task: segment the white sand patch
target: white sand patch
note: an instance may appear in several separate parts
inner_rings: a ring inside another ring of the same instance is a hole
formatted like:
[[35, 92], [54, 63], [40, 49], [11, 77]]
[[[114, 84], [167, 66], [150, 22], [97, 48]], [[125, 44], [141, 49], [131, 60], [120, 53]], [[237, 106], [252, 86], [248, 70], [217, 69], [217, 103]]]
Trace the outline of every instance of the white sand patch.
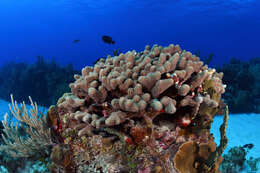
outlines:
[[[249, 152], [247, 156], [248, 157], [252, 156], [256, 158], [260, 156], [260, 145], [259, 147], [260, 141], [260, 114], [234, 114], [229, 116], [227, 132], [228, 142], [228, 146], [224, 153], [227, 153], [230, 148], [236, 146], [242, 146], [246, 144], [252, 143], [254, 146]], [[223, 116], [219, 116], [215, 117], [213, 122], [211, 131], [214, 135], [216, 144], [217, 143], [218, 145], [220, 140], [220, 135], [219, 128], [223, 121]]]

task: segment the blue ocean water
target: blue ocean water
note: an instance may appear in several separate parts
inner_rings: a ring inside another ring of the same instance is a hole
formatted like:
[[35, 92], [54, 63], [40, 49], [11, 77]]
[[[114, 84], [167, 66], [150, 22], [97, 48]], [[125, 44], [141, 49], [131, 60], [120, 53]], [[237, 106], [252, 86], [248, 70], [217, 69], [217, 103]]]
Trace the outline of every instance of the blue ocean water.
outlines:
[[[260, 2], [256, 0], [213, 0], [209, 1], [203, 0], [192, 0], [188, 1], [180, 0], [126, 0], [122, 1], [116, 0], [16, 0], [0, 0], [0, 37], [1, 58], [0, 65], [4, 62], [12, 60], [30, 62], [35, 61], [35, 57], [39, 55], [43, 56], [47, 59], [55, 58], [58, 62], [65, 64], [72, 60], [75, 67], [80, 68], [90, 64], [99, 57], [103, 57], [111, 53], [113, 49], [120, 48], [122, 52], [134, 49], [138, 51], [143, 50], [145, 45], [159, 44], [165, 46], [171, 43], [178, 44], [184, 49], [189, 50], [193, 52], [199, 49], [203, 57], [213, 52], [215, 56], [211, 65], [221, 64], [228, 61], [232, 57], [236, 57], [242, 60], [246, 60], [259, 55], [260, 29]], [[116, 41], [116, 45], [110, 45], [104, 44], [101, 40], [102, 35], [109, 35]], [[79, 44], [73, 44], [74, 39], [80, 39]]]
[[[163, 46], [167, 46], [172, 43], [180, 45], [182, 49], [194, 52], [200, 50], [202, 59], [212, 53], [215, 54], [209, 66], [218, 66], [228, 62], [231, 58], [235, 57], [242, 61], [246, 61], [255, 57], [259, 57], [260, 53], [259, 45], [260, 41], [260, 0], [191, 0], [187, 1], [183, 0], [0, 0], [0, 66], [10, 61], [30, 63], [34, 63], [37, 56], [43, 56], [45, 61], [55, 59], [59, 64], [66, 65], [71, 61], [75, 68], [79, 70], [87, 65], [92, 65], [99, 57], [105, 57], [115, 49], [120, 48], [121, 52], [125, 52], [131, 50], [143, 51], [146, 45], [158, 44]], [[255, 147], [248, 156], [259, 157], [259, 136], [260, 132], [258, 128], [259, 120], [259, 115], [255, 114], [251, 116], [242, 114], [232, 116], [228, 131], [228, 135], [230, 142], [228, 149], [237, 145], [242, 145], [253, 142]], [[216, 117], [213, 126], [212, 132], [217, 135], [219, 126], [222, 122], [222, 117]], [[109, 35], [115, 40], [115, 44], [107, 44], [102, 41], [102, 35]], [[0, 109], [3, 113], [8, 111], [7, 102], [1, 101], [5, 107], [0, 105]], [[220, 138], [219, 133], [216, 137], [217, 143], [219, 143]], [[74, 44], [74, 40], [80, 41]]]

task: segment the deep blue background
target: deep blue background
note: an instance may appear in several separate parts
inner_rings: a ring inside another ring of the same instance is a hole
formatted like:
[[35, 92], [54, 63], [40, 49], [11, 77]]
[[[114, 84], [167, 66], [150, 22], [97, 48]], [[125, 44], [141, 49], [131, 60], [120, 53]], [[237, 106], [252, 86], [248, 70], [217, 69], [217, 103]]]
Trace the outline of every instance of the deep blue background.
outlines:
[[[232, 57], [236, 57], [242, 60], [246, 60], [260, 55], [260, 0], [254, 0], [207, 0], [98, 0], [0, 0], [0, 64], [12, 60], [30, 62], [34, 62], [37, 55], [43, 56], [47, 59], [55, 58], [59, 63], [66, 64], [71, 60], [77, 69], [87, 65], [91, 65], [97, 58], [111, 54], [113, 49], [120, 48], [124, 52], [134, 49], [140, 51], [144, 49], [145, 45], [150, 45], [157, 44], [165, 46], [171, 43], [178, 44], [184, 49], [194, 52], [199, 49], [201, 50], [201, 55], [205, 56], [211, 53], [216, 54], [211, 65], [221, 64], [228, 61]], [[111, 35], [116, 42], [115, 46], [103, 43], [101, 39], [102, 35]], [[72, 43], [74, 39], [82, 40], [77, 44]]]

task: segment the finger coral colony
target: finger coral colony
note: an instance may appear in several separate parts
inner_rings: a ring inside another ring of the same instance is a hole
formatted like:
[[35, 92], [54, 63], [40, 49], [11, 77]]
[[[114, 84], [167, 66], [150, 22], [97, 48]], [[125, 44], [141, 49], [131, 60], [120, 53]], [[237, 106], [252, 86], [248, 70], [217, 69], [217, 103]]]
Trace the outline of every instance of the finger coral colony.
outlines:
[[214, 141], [214, 137], [210, 132], [211, 124], [216, 113], [220, 111], [223, 107], [221, 96], [225, 91], [225, 87], [222, 83], [223, 74], [203, 64], [198, 57], [187, 51], [183, 50], [177, 45], [172, 44], [167, 47], [155, 45], [151, 48], [147, 45], [143, 52], [130, 51], [124, 54], [122, 53], [117, 56], [101, 59], [92, 67], [86, 67], [82, 69], [82, 74], [74, 76], [75, 82], [70, 84], [71, 93], [65, 93], [58, 101], [56, 105], [50, 107], [47, 116], [51, 125], [53, 146], [50, 156], [52, 163], [49, 169], [53, 172], [79, 172], [120, 173], [153, 173], [201, 173], [205, 172], [216, 173], [222, 160], [221, 156], [227, 144], [227, 139], [225, 133], [228, 116], [228, 110], [226, 106], [224, 121], [220, 129], [222, 138], [218, 147]]

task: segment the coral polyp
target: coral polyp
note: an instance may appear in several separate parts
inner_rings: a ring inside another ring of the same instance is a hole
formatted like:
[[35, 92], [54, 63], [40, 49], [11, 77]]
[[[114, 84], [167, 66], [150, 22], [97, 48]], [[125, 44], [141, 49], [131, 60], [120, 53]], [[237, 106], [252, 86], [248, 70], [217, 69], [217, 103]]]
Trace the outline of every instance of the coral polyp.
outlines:
[[177, 45], [172, 44], [167, 47], [155, 45], [151, 48], [147, 46], [143, 52], [130, 51], [113, 57], [109, 56], [105, 59], [101, 59], [92, 67], [83, 67], [81, 75], [74, 75], [75, 82], [70, 84], [71, 93], [66, 93], [58, 101], [56, 106], [49, 110], [50, 119], [56, 117], [60, 122], [55, 133], [63, 139], [53, 148], [51, 156], [53, 163], [51, 168], [53, 172], [97, 172], [108, 173], [131, 172], [145, 173], [154, 172], [159, 173], [218, 172], [218, 167], [221, 161], [221, 155], [227, 143], [225, 135], [226, 120], [222, 129], [223, 140], [220, 147], [216, 147], [213, 136], [209, 133], [213, 118], [220, 108], [221, 95], [225, 92], [225, 87], [222, 83], [223, 74], [203, 64], [200, 58], [187, 51], [183, 50]]

